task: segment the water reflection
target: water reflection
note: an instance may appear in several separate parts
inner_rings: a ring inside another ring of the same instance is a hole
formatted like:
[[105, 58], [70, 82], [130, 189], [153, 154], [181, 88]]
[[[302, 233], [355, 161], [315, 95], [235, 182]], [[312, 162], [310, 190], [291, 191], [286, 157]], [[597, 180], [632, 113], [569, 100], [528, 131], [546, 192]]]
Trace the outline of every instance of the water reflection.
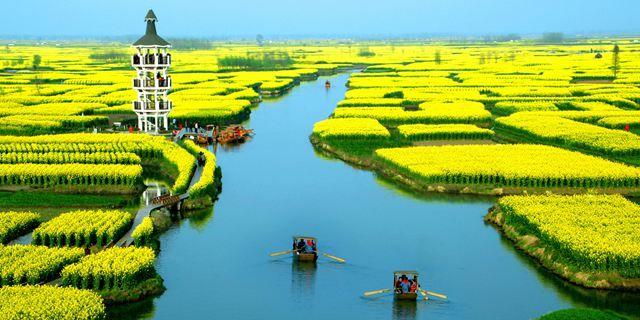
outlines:
[[107, 319], [120, 320], [148, 319], [152, 319], [154, 317], [154, 313], [155, 307], [154, 308], [153, 298], [148, 298], [141, 301], [122, 305], [114, 306], [107, 308]]
[[142, 205], [145, 206], [150, 205], [152, 199], [170, 193], [169, 190], [165, 184], [161, 182], [152, 180], [147, 180], [149, 181], [145, 181], [146, 188], [144, 192], [142, 193], [141, 198]]
[[394, 298], [393, 305], [392, 319], [397, 320], [412, 320], [417, 318], [418, 309], [417, 304], [423, 302], [419, 301], [395, 300]]
[[308, 301], [312, 300], [315, 294], [315, 289], [317, 266], [316, 262], [305, 262], [291, 261], [291, 268], [292, 275], [291, 280], [291, 286], [292, 296], [302, 302]]
[[193, 228], [197, 230], [203, 230], [213, 219], [215, 215], [215, 208], [205, 208], [203, 209], [197, 210], [190, 212], [188, 217], [189, 225]]

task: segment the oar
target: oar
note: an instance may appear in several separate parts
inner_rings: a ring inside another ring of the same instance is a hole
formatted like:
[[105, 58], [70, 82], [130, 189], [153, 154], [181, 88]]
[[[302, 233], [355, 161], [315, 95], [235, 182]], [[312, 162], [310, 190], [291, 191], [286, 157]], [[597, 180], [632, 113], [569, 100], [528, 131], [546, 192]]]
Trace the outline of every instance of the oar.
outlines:
[[427, 294], [433, 296], [443, 299], [447, 300], [448, 299], [447, 296], [442, 294], [429, 291], [423, 290], [421, 288], [421, 291], [423, 291]]
[[425, 290], [420, 289], [419, 291], [423, 296], [423, 300], [426, 300], [424, 301], [428, 300], [428, 296], [426, 292], [425, 291]]
[[283, 251], [271, 253], [270, 252], [269, 256], [273, 257], [282, 255], [291, 253], [294, 251], [292, 250], [285, 250], [287, 251]]
[[364, 296], [371, 296], [380, 294], [389, 292], [393, 289], [379, 289], [381, 290], [368, 291], [364, 293]]
[[326, 257], [342, 263], [346, 263], [346, 260], [326, 253], [322, 253], [322, 255]]

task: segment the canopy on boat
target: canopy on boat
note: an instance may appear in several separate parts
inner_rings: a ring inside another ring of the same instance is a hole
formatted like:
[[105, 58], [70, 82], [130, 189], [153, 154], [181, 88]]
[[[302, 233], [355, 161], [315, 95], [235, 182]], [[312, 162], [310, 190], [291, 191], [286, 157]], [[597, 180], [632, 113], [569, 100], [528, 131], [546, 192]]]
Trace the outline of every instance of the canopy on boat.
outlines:
[[408, 277], [413, 276], [417, 276], [420, 274], [416, 271], [412, 270], [402, 270], [398, 271], [394, 271], [394, 277], [398, 277], [404, 275], [405, 275]]
[[297, 241], [301, 239], [306, 240], [313, 240], [314, 242], [318, 240], [314, 237], [302, 236], [293, 236], [292, 238]]

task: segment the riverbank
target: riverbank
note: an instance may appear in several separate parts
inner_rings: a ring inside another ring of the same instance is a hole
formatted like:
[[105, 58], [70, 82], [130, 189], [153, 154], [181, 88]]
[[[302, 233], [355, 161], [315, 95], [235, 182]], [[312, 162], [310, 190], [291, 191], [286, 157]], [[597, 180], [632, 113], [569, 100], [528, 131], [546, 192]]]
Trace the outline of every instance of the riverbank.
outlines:
[[316, 135], [311, 135], [309, 139], [316, 150], [328, 156], [337, 158], [343, 161], [359, 168], [373, 171], [386, 178], [407, 187], [412, 190], [419, 193], [427, 193], [431, 192], [457, 194], [468, 194], [498, 196], [507, 195], [538, 194], [554, 193], [555, 194], [580, 194], [591, 192], [606, 194], [622, 194], [636, 197], [640, 195], [637, 191], [627, 189], [615, 188], [599, 189], [601, 188], [559, 188], [547, 187], [543, 188], [537, 187], [511, 187], [491, 185], [487, 184], [477, 185], [443, 184], [430, 184], [409, 176], [398, 170], [382, 162], [375, 159], [373, 155], [373, 150], [369, 153], [365, 152], [351, 153], [334, 146], [320, 139]]
[[586, 288], [610, 290], [629, 291], [640, 291], [640, 279], [630, 279], [622, 277], [620, 274], [612, 272], [588, 272], [577, 270], [571, 266], [563, 263], [557, 258], [559, 254], [550, 246], [546, 244], [537, 237], [529, 234], [524, 234], [506, 222], [502, 213], [498, 206], [492, 207], [484, 218], [484, 221], [494, 226], [500, 233], [506, 237], [513, 243], [515, 247], [528, 255], [536, 261], [543, 267], [563, 279], [572, 283]]

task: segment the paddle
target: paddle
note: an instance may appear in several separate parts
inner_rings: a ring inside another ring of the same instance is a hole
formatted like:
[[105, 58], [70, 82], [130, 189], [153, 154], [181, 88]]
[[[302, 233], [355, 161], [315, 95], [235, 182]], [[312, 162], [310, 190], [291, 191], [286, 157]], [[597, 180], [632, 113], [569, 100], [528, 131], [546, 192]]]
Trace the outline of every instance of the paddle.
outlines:
[[428, 300], [428, 297], [426, 292], [425, 291], [425, 290], [420, 289], [419, 291], [423, 296], [423, 300], [426, 300], [424, 301]]
[[270, 252], [269, 256], [273, 257], [282, 255], [291, 253], [292, 252], [294, 251], [292, 250], [285, 250], [287, 251], [283, 251], [271, 253]]
[[322, 255], [326, 257], [342, 263], [346, 263], [346, 260], [326, 253], [322, 253]]
[[371, 296], [380, 294], [389, 292], [393, 289], [382, 289], [378, 290], [368, 291], [364, 293], [364, 296]]
[[433, 296], [443, 299], [448, 299], [447, 296], [442, 294], [429, 291], [423, 290], [422, 289], [420, 290], [427, 294]]

